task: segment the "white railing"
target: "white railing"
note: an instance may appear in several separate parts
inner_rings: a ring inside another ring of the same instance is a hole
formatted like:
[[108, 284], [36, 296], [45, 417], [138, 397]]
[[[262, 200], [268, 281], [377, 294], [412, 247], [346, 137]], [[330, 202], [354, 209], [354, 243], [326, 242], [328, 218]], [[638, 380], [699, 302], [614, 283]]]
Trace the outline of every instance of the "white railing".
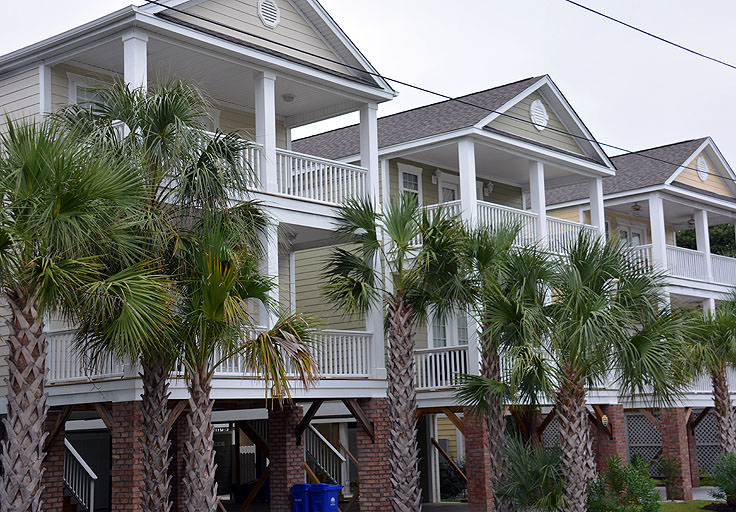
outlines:
[[492, 229], [497, 229], [505, 227], [518, 227], [519, 233], [516, 243], [521, 246], [534, 244], [538, 240], [537, 231], [537, 214], [514, 208], [478, 200], [478, 220], [480, 225], [486, 226]]
[[72, 496], [85, 512], [94, 512], [94, 496], [96, 475], [67, 439], [65, 439], [64, 464], [63, 481]]
[[420, 349], [415, 350], [416, 378], [417, 389], [431, 389], [452, 387], [456, 385], [458, 375], [468, 374], [468, 346], [455, 346], [451, 347]]
[[553, 217], [547, 217], [547, 233], [550, 252], [561, 254], [576, 243], [580, 232], [588, 232], [592, 237], [598, 234], [597, 228], [593, 226], [570, 221]]
[[363, 196], [366, 192], [367, 170], [361, 167], [282, 149], [276, 149], [276, 164], [278, 193], [290, 196], [338, 205], [349, 199]]
[[342, 464], [346, 462], [345, 458], [315, 427], [310, 424], [304, 432], [305, 450], [307, 458], [309, 459], [336, 484], [340, 483], [341, 477]]
[[241, 163], [242, 168], [249, 169], [251, 174], [251, 178], [250, 187], [256, 190], [260, 189], [265, 177], [261, 175], [262, 170], [261, 163], [261, 156], [262, 146], [256, 143], [250, 142], [248, 147], [241, 152], [241, 158], [243, 159]]
[[76, 330], [65, 330], [46, 333], [48, 346], [47, 367], [49, 384], [109, 378], [122, 376], [125, 370], [125, 365], [121, 362], [116, 361], [111, 357], [107, 357], [100, 361], [95, 367], [91, 367], [87, 355], [76, 350], [73, 342]]
[[712, 264], [713, 280], [717, 283], [732, 285], [736, 285], [736, 258], [734, 258], [718, 255], [712, 255]]
[[708, 280], [706, 266], [706, 262], [704, 253], [699, 251], [668, 245], [666, 248], [668, 271], [674, 276], [700, 280]]
[[[459, 216], [461, 212], [461, 200], [454, 200], [456, 201], [445, 202], [427, 205], [422, 207], [422, 214], [426, 214], [430, 222], [432, 221], [437, 213], [441, 211], [443, 215], [452, 216]], [[417, 247], [422, 244], [422, 239], [420, 234], [411, 241], [411, 245]]]
[[631, 256], [635, 264], [642, 267], [647, 268], [652, 267], [652, 246], [650, 243], [645, 245], [631, 246]]

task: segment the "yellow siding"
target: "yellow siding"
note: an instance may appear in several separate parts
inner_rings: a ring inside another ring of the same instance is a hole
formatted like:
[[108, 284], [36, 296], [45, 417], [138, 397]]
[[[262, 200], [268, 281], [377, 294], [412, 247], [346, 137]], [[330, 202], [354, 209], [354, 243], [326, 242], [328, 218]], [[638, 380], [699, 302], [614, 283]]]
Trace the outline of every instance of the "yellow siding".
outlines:
[[39, 113], [39, 82], [38, 69], [34, 68], [11, 76], [4, 76], [0, 77], [0, 132], [5, 131], [6, 123], [6, 116], [15, 119], [30, 116], [37, 116]]
[[[538, 92], [534, 92], [513, 106], [506, 112], [508, 116], [501, 115], [490, 123], [489, 127], [500, 130], [568, 151], [579, 154], [583, 153], [574, 138], [562, 132], [567, 132], [567, 130]], [[540, 131], [530, 123], [530, 104], [537, 99], [541, 100], [546, 107], [549, 117], [547, 128]]]
[[[257, 7], [257, 0], [208, 0], [185, 10], [190, 13], [206, 17], [212, 20], [273, 41], [302, 49], [313, 54], [333, 60], [340, 60], [313, 28], [291, 4], [288, 0], [276, 0], [281, 16], [280, 24], [274, 29], [265, 27], [258, 16]], [[250, 37], [240, 32], [202, 21], [197, 21], [197, 24], [207, 29], [241, 40], [249, 42], [337, 71], [350, 74], [349, 70], [343, 66], [315, 57], [261, 39]], [[168, 12], [172, 16], [191, 23], [192, 19], [184, 14]]]
[[437, 417], [437, 439], [447, 439], [448, 441], [449, 448], [448, 452], [451, 457], [456, 460], [463, 457], [458, 457], [457, 436], [457, 430], [454, 424], [445, 416], [443, 415]]
[[326, 329], [365, 330], [365, 322], [363, 318], [347, 316], [335, 310], [331, 303], [327, 301], [323, 294], [323, 287], [325, 283], [323, 268], [332, 247], [322, 247], [314, 249], [299, 251], [295, 252], [296, 298], [296, 307], [297, 311], [317, 316], [321, 321], [321, 327]]
[[[618, 233], [619, 227], [622, 226], [632, 227], [636, 229], [644, 230], [647, 238], [646, 243], [651, 243], [652, 236], [649, 221], [650, 220], [621, 214], [609, 212], [606, 212], [606, 219], [610, 224], [611, 232], [615, 234]], [[675, 242], [675, 229], [670, 225], [665, 225], [665, 233], [666, 243], [673, 246]]]
[[580, 215], [578, 207], [572, 207], [570, 208], [559, 209], [548, 211], [547, 214], [548, 216], [574, 222], [580, 222]]
[[[246, 111], [234, 109], [217, 104], [215, 100], [214, 106], [219, 112], [219, 129], [224, 132], [234, 132], [243, 138], [249, 140], [255, 140], [255, 114]], [[286, 130], [282, 121], [277, 121], [276, 126], [276, 143], [278, 148], [286, 148]]]
[[[673, 182], [680, 183], [714, 193], [729, 197], [735, 197], [731, 189], [727, 185], [722, 177], [722, 173], [714, 167], [713, 163], [703, 151], [697, 155], [677, 177]], [[708, 172], [718, 174], [717, 176], [710, 174], [704, 182], [700, 179], [696, 170], [698, 158], [702, 156], [706, 160], [708, 168]]]

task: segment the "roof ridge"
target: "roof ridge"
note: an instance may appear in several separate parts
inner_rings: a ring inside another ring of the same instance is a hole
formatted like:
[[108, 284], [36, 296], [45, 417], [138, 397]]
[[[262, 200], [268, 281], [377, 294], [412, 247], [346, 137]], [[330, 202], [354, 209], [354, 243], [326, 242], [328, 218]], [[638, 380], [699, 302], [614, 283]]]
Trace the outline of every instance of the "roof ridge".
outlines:
[[651, 151], [675, 146], [689, 143], [697, 141], [704, 141], [710, 137], [700, 137], [702, 138], [697, 138], [675, 142], [652, 147], [634, 151], [630, 151], [617, 155], [609, 158], [614, 159], [621, 157], [642, 153], [647, 151]]

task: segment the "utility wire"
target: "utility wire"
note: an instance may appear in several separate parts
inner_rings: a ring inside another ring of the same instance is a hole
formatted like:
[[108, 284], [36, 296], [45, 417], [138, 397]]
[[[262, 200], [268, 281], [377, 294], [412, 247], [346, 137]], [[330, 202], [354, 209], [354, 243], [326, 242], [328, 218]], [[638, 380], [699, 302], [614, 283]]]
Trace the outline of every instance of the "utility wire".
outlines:
[[[298, 47], [270, 39], [204, 16], [188, 12], [179, 8], [167, 6], [158, 0], [144, 0], [146, 3], [156, 5], [165, 9], [236, 32], [327, 62], [390, 82], [425, 93], [439, 97], [445, 100], [452, 101], [485, 111], [489, 113], [494, 113], [538, 128], [539, 125], [530, 120], [492, 109], [466, 100], [461, 97], [455, 97], [435, 91], [401, 80], [382, 75], [376, 71], [369, 71], [361, 67], [351, 65], [338, 60], [323, 56]], [[726, 180], [736, 182], [736, 178], [731, 178], [712, 172], [705, 172], [693, 167], [686, 166], [650, 155], [640, 153], [654, 148], [635, 151], [563, 130], [547, 126], [547, 130], [569, 136], [576, 139], [589, 142], [631, 155], [635, 155], [639, 157], [685, 169], [693, 170], [702, 174], [716, 176]], [[196, 27], [205, 30], [204, 27]]]
[[660, 41], [664, 43], [700, 57], [736, 70], [736, 66], [724, 61], [687, 47], [645, 30], [601, 12], [573, 0], [562, 0], [568, 3], [595, 14], [599, 16]]

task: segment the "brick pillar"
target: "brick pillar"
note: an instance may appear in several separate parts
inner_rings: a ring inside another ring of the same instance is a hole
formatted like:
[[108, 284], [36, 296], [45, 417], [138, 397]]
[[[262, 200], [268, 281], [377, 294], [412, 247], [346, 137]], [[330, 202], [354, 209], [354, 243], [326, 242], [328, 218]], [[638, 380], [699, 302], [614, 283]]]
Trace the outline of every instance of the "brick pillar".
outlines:
[[681, 469], [677, 479], [683, 491], [683, 500], [692, 500], [692, 484], [690, 472], [690, 462], [686, 424], [686, 412], [684, 408], [668, 408], [662, 410], [660, 418], [661, 425], [662, 445], [662, 454], [664, 458], [673, 458], [680, 461]]
[[373, 422], [375, 443], [365, 431], [358, 425], [357, 430], [357, 458], [360, 464], [359, 473], [360, 508], [361, 512], [381, 512], [391, 510], [391, 486], [389, 476], [391, 470], [388, 457], [388, 440], [390, 425], [390, 420], [386, 398], [360, 399], [359, 403], [369, 420]]
[[142, 421], [141, 402], [118, 402], [112, 404], [111, 411], [113, 426], [111, 433], [111, 509], [117, 512], [138, 512], [141, 508], [141, 499], [139, 490], [143, 475], [142, 466]]
[[[63, 511], [64, 491], [63, 475], [64, 465], [65, 437], [65, 429], [63, 425], [47, 450], [43, 465], [44, 470], [43, 479], [43, 484], [44, 488], [42, 497], [43, 501], [43, 508], [44, 512], [59, 512]], [[46, 419], [45, 428], [47, 432], [51, 431], [60, 415], [61, 411], [50, 410]]]
[[602, 412], [608, 419], [608, 423], [611, 429], [612, 435], [610, 436], [595, 426], [592, 427], [594, 435], [592, 436], [596, 455], [596, 464], [599, 471], [605, 469], [605, 461], [614, 456], [618, 455], [625, 464], [628, 460], [628, 450], [626, 436], [626, 426], [624, 414], [624, 409], [622, 404], [600, 405]]
[[185, 453], [184, 449], [189, 433], [187, 422], [187, 414], [186, 411], [181, 414], [172, 427], [170, 435], [171, 443], [170, 452], [171, 462], [169, 468], [169, 472], [171, 476], [171, 491], [170, 496], [171, 512], [185, 512], [186, 508], [185, 493], [183, 482], [185, 471]]
[[467, 478], [467, 497], [469, 510], [481, 512], [491, 512], [493, 508], [493, 499], [491, 481], [491, 464], [488, 431], [485, 420], [480, 416], [472, 414], [467, 408], [464, 412], [465, 462], [465, 471]]
[[305, 456], [303, 443], [297, 446], [295, 434], [295, 429], [303, 415], [303, 407], [286, 406], [282, 409], [275, 408], [269, 411], [268, 422], [268, 433], [270, 480], [269, 486], [270, 498], [269, 512], [291, 512], [290, 490], [293, 484], [305, 483], [305, 472], [304, 468]]
[[696, 441], [695, 430], [692, 426], [692, 422], [695, 418], [693, 413], [691, 415], [687, 425], [687, 429], [688, 447], [690, 463], [689, 465], [692, 487], [698, 487], [701, 485], [700, 480], [700, 473], [699, 462], [697, 452], [697, 445]]

